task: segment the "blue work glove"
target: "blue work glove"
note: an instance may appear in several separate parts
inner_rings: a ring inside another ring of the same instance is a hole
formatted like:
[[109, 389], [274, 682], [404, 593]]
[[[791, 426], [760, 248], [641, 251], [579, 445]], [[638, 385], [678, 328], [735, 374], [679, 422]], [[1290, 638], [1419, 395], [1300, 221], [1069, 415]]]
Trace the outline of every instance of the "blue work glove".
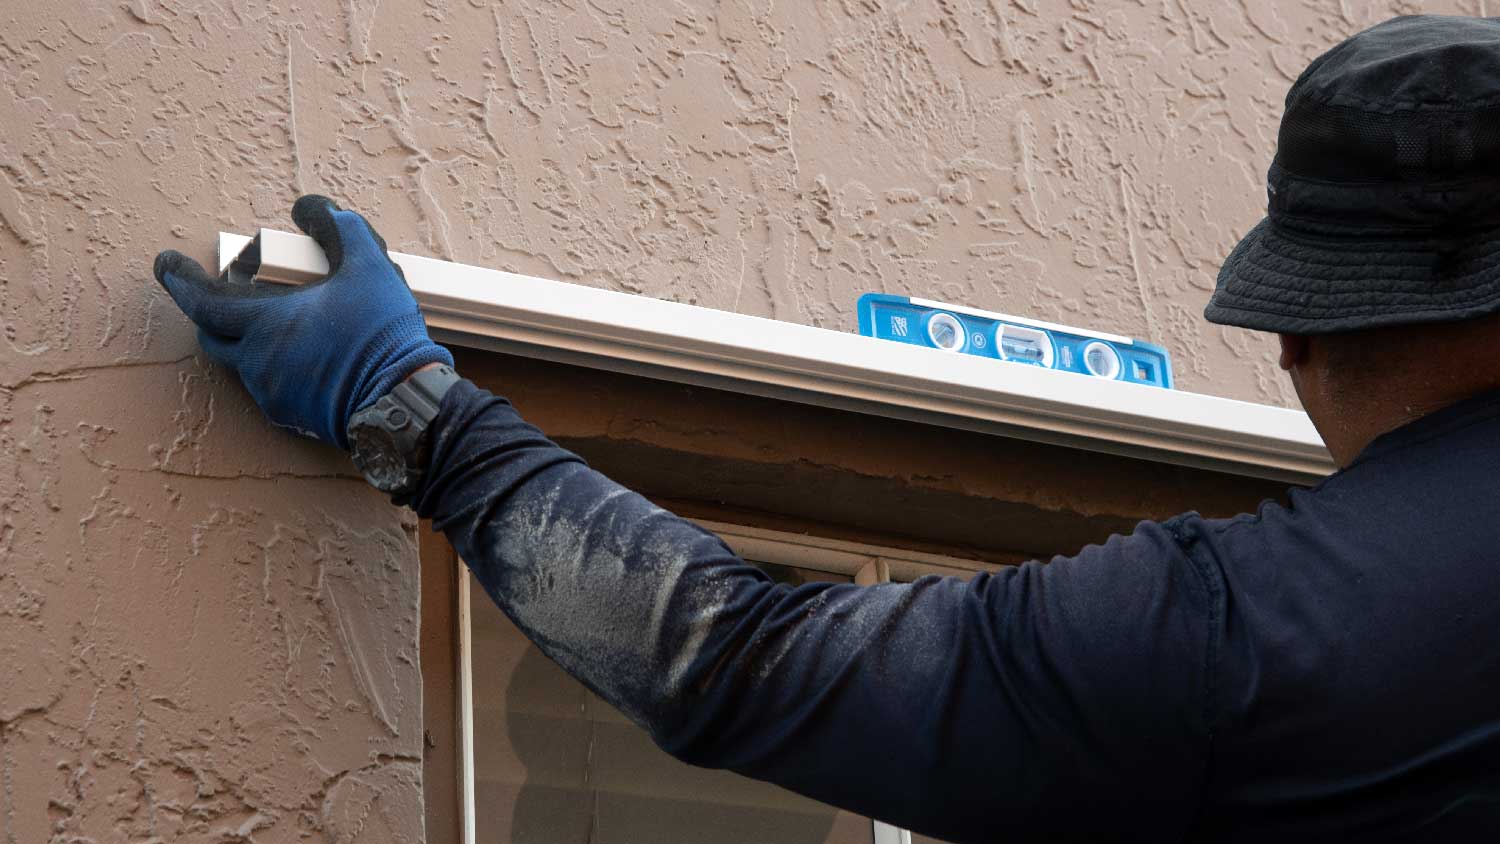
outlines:
[[206, 273], [197, 262], [173, 250], [164, 251], [155, 258], [155, 276], [199, 330], [199, 343], [212, 359], [236, 372], [256, 402], [274, 423], [348, 450], [346, 429], [349, 418], [427, 363], [454, 363], [451, 354], [429, 338], [423, 318], [397, 266], [387, 257], [385, 243], [359, 214], [341, 209], [326, 197], [309, 195], [298, 198], [291, 213], [295, 224], [324, 248], [330, 274], [320, 282], [299, 286], [259, 282], [232, 284]]

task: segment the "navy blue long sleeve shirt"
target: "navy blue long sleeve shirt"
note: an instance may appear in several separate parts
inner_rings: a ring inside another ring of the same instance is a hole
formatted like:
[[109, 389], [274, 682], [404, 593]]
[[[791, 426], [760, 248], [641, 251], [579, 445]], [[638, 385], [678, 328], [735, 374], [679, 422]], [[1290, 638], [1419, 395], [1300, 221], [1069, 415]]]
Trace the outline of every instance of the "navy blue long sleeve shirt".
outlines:
[[819, 800], [952, 841], [1463, 840], [1500, 828], [1500, 463], [1500, 393], [1440, 411], [1375, 441], [1354, 464], [1314, 488], [1228, 521], [1186, 514], [1062, 557], [960, 580], [936, 577], [890, 585], [775, 584], [711, 534], [610, 481], [523, 421], [508, 402], [462, 381], [443, 400], [425, 484], [409, 502], [448, 536], [490, 596], [541, 649], [685, 761], [769, 780]]

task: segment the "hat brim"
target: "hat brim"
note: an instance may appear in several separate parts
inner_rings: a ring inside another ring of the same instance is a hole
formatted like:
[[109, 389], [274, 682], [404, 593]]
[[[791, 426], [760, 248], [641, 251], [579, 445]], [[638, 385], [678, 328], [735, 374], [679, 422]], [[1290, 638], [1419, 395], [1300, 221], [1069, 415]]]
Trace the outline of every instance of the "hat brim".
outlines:
[[1266, 218], [1250, 231], [1228, 256], [1220, 272], [1215, 291], [1203, 315], [1211, 322], [1259, 330], [1292, 334], [1325, 334], [1394, 325], [1471, 319], [1500, 311], [1500, 232], [1477, 234], [1469, 242], [1440, 252], [1431, 241], [1359, 238], [1307, 237], [1288, 233]]

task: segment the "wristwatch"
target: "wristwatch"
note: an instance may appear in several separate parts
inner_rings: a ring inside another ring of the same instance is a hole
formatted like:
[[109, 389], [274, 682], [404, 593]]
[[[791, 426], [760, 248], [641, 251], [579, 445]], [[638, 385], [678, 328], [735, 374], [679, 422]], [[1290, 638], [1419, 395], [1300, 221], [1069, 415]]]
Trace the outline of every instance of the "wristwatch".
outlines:
[[415, 373], [370, 405], [354, 414], [348, 424], [347, 433], [353, 461], [369, 483], [383, 492], [397, 496], [414, 492], [423, 475], [429, 450], [428, 426], [438, 413], [443, 396], [460, 378], [450, 366], [443, 365]]

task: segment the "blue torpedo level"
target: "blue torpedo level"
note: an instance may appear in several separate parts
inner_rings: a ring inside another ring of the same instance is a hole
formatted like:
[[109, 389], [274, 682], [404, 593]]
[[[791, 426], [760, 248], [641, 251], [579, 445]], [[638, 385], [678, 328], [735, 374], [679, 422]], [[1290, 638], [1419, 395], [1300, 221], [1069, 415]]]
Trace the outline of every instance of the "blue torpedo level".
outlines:
[[859, 331], [861, 335], [947, 351], [1083, 374], [1101, 378], [1170, 388], [1174, 387], [1170, 357], [1163, 347], [1125, 337], [901, 296], [867, 293], [858, 300]]

